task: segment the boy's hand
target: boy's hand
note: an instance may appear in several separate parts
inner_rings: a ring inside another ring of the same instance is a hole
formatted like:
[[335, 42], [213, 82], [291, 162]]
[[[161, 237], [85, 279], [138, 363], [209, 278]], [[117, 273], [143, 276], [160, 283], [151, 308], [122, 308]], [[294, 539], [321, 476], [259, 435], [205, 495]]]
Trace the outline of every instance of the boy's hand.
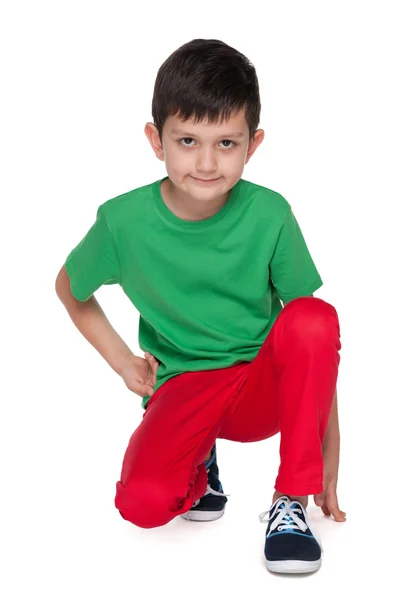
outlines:
[[346, 513], [339, 509], [337, 495], [338, 469], [338, 460], [336, 456], [334, 457], [324, 456], [324, 465], [323, 488], [322, 492], [314, 495], [314, 501], [316, 505], [320, 507], [325, 515], [328, 516], [332, 515], [336, 521], [341, 522], [346, 521]]
[[144, 359], [133, 354], [127, 358], [122, 369], [121, 375], [127, 387], [132, 391], [142, 397], [153, 394], [154, 390], [153, 388], [156, 382], [156, 375], [159, 364], [153, 356], [146, 352]]

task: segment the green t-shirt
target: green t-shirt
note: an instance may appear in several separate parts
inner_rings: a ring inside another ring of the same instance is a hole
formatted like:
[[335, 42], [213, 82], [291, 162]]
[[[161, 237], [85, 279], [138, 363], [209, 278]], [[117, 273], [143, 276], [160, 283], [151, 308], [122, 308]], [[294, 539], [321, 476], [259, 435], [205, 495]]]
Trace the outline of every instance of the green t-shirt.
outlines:
[[[80, 301], [86, 301], [102, 284], [119, 284], [139, 313], [139, 347], [155, 356], [159, 364], [154, 392], [169, 378], [185, 372], [224, 368], [256, 357], [276, 318], [283, 308], [279, 298], [287, 302], [297, 297], [310, 295], [323, 284], [289, 203], [277, 192], [242, 179], [233, 187], [225, 205], [214, 216], [198, 221], [187, 221], [176, 216], [163, 201], [160, 191], [161, 179], [106, 201], [99, 206], [95, 222], [80, 242], [69, 254], [65, 264], [70, 280], [72, 294]], [[142, 408], [146, 407], [149, 395], [142, 399]]]

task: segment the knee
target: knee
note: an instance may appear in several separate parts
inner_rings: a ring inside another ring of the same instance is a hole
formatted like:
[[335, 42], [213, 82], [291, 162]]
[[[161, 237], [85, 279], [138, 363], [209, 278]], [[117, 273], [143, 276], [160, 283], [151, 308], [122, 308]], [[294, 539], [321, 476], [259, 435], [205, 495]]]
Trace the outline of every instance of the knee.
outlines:
[[172, 504], [172, 499], [165, 484], [154, 480], [137, 479], [129, 481], [125, 486], [121, 481], [117, 482], [116, 487], [115, 506], [119, 511], [122, 517], [137, 526], [143, 528], [152, 528], [162, 526], [166, 524], [173, 519], [175, 515], [169, 508]]
[[294, 299], [285, 308], [291, 307], [291, 313], [289, 318], [291, 335], [298, 341], [316, 344], [330, 340], [340, 338], [340, 327], [336, 309], [330, 304], [321, 299], [307, 296]]

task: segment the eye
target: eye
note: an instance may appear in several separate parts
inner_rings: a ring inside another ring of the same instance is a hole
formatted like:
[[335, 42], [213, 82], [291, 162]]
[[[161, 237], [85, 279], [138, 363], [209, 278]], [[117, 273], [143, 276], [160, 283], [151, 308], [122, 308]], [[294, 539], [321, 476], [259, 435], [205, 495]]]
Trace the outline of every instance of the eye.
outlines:
[[[186, 137], [178, 140], [178, 143], [183, 146], [189, 148], [194, 146], [190, 144], [190, 141], [193, 141], [193, 138], [187, 137]], [[232, 146], [222, 146], [226, 149], [230, 149], [237, 145], [236, 144], [236, 143], [230, 140], [223, 140], [219, 143], [223, 144], [222, 143], [228, 142], [228, 144], [232, 144]], [[181, 143], [181, 142], [186, 142], [182, 144]], [[186, 143], [187, 141], [188, 143], [188, 144]]]
[[[179, 143], [183, 141], [192, 140], [193, 140], [193, 138], [187, 137], [185, 138], [183, 138], [179, 140]], [[183, 144], [185, 147], [189, 147], [185, 144], [187, 143]]]
[[[236, 145], [236, 143], [230, 140], [224, 140], [220, 143], [227, 142], [230, 144], [231, 144], [233, 145], [228, 147], [231, 148]], [[227, 146], [223, 146], [226, 148], [227, 148]]]

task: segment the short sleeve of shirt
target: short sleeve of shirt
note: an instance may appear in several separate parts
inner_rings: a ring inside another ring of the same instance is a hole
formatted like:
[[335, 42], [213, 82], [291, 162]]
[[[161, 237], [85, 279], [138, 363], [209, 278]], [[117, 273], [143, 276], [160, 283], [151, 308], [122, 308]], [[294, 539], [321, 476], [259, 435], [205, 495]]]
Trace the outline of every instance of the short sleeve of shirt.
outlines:
[[83, 302], [89, 299], [98, 288], [105, 284], [112, 284], [121, 283], [120, 265], [117, 251], [114, 240], [108, 226], [102, 207], [99, 206], [95, 222], [83, 238], [67, 257], [65, 263], [65, 267], [70, 279], [71, 291], [75, 298]]
[[278, 238], [270, 264], [270, 275], [275, 288], [279, 297], [286, 303], [298, 297], [311, 295], [316, 290], [322, 286], [323, 282], [318, 272], [308, 249], [302, 233], [290, 206]]

